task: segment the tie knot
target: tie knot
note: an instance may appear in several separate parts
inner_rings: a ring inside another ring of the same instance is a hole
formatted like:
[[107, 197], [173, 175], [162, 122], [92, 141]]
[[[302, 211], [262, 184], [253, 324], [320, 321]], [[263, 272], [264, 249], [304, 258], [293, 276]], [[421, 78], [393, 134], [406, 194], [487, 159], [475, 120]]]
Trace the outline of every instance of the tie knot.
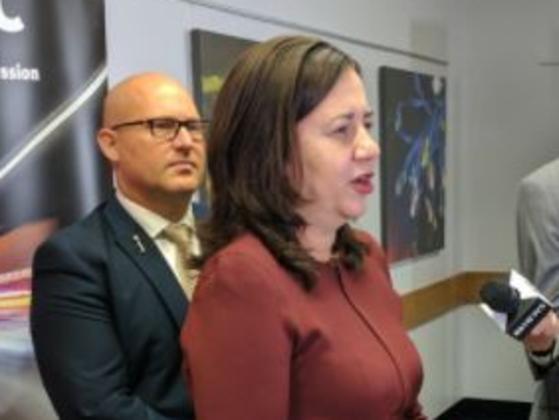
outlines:
[[182, 224], [169, 224], [163, 231], [165, 237], [180, 247], [188, 247], [190, 240], [190, 230], [186, 225]]

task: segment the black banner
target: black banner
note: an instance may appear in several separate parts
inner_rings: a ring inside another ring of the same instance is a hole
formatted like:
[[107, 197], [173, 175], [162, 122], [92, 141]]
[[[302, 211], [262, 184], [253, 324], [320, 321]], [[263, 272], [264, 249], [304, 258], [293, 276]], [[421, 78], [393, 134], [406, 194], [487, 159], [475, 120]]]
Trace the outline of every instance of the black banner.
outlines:
[[33, 380], [33, 358], [28, 331], [28, 319], [31, 259], [36, 246], [55, 230], [83, 216], [102, 200], [110, 187], [109, 173], [104, 166], [96, 145], [95, 135], [100, 119], [101, 101], [106, 89], [107, 72], [106, 63], [103, 0], [0, 0], [0, 390], [0, 418], [46, 418], [44, 413], [24, 413], [32, 409], [32, 405], [17, 406], [32, 397], [29, 384], [21, 385], [18, 381]]

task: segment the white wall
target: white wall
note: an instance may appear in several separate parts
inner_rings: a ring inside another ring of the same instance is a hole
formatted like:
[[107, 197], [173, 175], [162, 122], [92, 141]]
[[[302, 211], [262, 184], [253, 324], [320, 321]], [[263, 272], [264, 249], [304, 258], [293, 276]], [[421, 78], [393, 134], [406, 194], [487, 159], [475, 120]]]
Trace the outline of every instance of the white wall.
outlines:
[[[515, 212], [516, 188], [521, 178], [537, 166], [559, 155], [559, 67], [542, 66], [542, 62], [559, 61], [558, 2], [550, 0], [525, 1], [521, 0], [471, 0], [466, 2], [457, 0], [453, 4], [449, 19], [452, 30], [449, 37], [450, 50], [449, 54], [453, 112], [451, 123], [455, 134], [458, 189], [456, 218], [460, 221], [455, 240], [459, 264], [462, 269], [506, 269], [516, 264]], [[462, 395], [502, 399], [531, 400], [533, 385], [520, 344], [497, 333], [493, 325], [475, 308], [459, 311], [456, 340], [460, 363], [456, 372], [457, 387]]]
[[[447, 214], [447, 245], [442, 252], [417, 260], [396, 265], [392, 270], [396, 288], [403, 293], [423, 286], [461, 270], [504, 269], [515, 264], [514, 213], [515, 188], [520, 178], [535, 166], [558, 155], [559, 68], [538, 65], [543, 61], [559, 61], [558, 3], [553, 0], [471, 0], [467, 1], [425, 0], [333, 0], [326, 3], [320, 0], [219, 0], [207, 3], [172, 0], [106, 0], [109, 79], [112, 83], [131, 73], [148, 70], [164, 71], [191, 85], [189, 29], [200, 28], [258, 40], [294, 30], [280, 24], [286, 22], [451, 61], [447, 67], [336, 40], [333, 41], [362, 62], [371, 102], [375, 107], [378, 100], [377, 84], [378, 66], [385, 65], [449, 76], [447, 156], [448, 171]], [[532, 383], [519, 346], [494, 331], [493, 326], [472, 307], [446, 316], [413, 331], [412, 336], [422, 355], [426, 376], [421, 398], [428, 414], [433, 417], [463, 396], [530, 400]], [[359, 224], [380, 238], [380, 196], [371, 198], [370, 210]], [[254, 20], [251, 15], [268, 16], [273, 22]]]
[[553, 19], [557, 20], [557, 11], [553, 12], [553, 2], [548, 0], [526, 2], [521, 0], [472, 0], [468, 2], [454, 1], [452, 44], [450, 59], [454, 70], [456, 101], [460, 111], [454, 114], [454, 123], [460, 166], [458, 174], [462, 189], [458, 204], [461, 212], [460, 239], [462, 264], [464, 268], [500, 268], [517, 264], [514, 230], [514, 212], [516, 188], [521, 177], [537, 166], [559, 155], [559, 67], [544, 67], [539, 62], [559, 59], [557, 48], [557, 28], [553, 34]]
[[189, 75], [186, 44], [187, 28], [190, 21], [190, 8], [184, 2], [173, 0], [105, 0], [107, 56], [109, 71], [109, 83], [112, 84], [133, 73], [145, 71], [163, 71], [186, 83], [189, 82]]

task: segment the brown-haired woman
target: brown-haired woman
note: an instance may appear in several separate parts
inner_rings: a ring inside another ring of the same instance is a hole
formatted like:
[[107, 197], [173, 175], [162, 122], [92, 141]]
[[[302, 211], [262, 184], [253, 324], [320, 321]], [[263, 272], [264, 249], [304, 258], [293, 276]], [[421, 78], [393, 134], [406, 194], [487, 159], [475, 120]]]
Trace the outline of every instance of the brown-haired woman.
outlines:
[[276, 38], [252, 47], [242, 55], [230, 73], [218, 97], [208, 144], [209, 173], [212, 180], [212, 211], [201, 237], [204, 249], [202, 272], [181, 338], [185, 359], [185, 373], [191, 386], [198, 420], [353, 420], [424, 419], [417, 398], [422, 380], [421, 362], [401, 323], [401, 304], [391, 285], [388, 268], [379, 245], [367, 234], [353, 229], [347, 223], [363, 214], [371, 191], [380, 148], [369, 134], [373, 116], [365, 94], [358, 64], [352, 58], [322, 40], [298, 36]]

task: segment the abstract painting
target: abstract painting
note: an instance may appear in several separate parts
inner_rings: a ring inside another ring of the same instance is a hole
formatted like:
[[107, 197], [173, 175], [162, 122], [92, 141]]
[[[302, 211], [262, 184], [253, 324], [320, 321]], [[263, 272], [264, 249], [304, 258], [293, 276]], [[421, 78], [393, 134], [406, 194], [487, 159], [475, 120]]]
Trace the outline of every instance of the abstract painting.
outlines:
[[445, 155], [446, 143], [446, 78], [387, 67], [381, 67], [379, 80], [380, 106], [381, 170], [382, 183], [381, 188], [382, 238], [383, 244], [390, 262], [395, 262], [432, 253], [443, 248], [445, 241], [445, 213], [446, 165]]
[[191, 32], [192, 50], [193, 82], [194, 93], [196, 101], [202, 115], [206, 118], [211, 118], [214, 102], [227, 74], [240, 54], [248, 47], [256, 42], [245, 39], [197, 29]]
[[[256, 42], [236, 37], [197, 29], [191, 32], [193, 83], [194, 96], [202, 117], [211, 120], [215, 101], [226, 76], [238, 57], [244, 50]], [[197, 218], [204, 218], [208, 212], [208, 201], [209, 181], [205, 180], [204, 187], [199, 189], [193, 200], [194, 212]]]

